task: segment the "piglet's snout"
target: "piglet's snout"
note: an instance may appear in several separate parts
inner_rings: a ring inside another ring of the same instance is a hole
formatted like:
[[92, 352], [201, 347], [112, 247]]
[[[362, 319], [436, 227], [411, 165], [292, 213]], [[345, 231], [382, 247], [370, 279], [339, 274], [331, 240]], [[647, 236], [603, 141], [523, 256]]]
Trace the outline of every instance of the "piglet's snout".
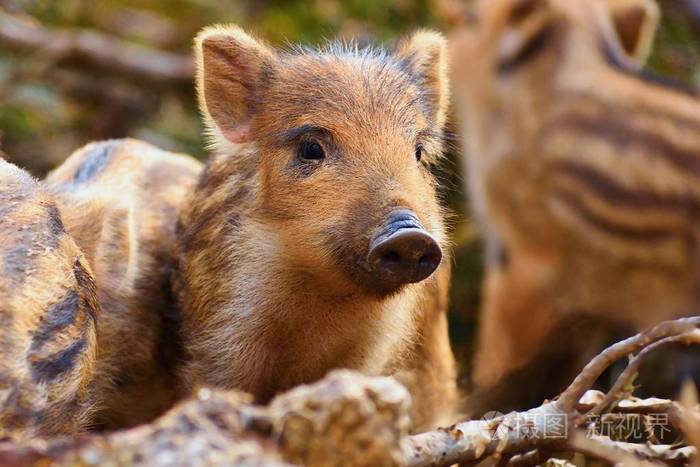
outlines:
[[419, 282], [429, 277], [438, 267], [442, 258], [442, 252], [434, 238], [427, 232], [413, 212], [403, 209], [395, 211], [390, 214], [384, 227], [371, 241], [367, 262], [376, 280], [386, 287], [395, 287], [405, 284]]

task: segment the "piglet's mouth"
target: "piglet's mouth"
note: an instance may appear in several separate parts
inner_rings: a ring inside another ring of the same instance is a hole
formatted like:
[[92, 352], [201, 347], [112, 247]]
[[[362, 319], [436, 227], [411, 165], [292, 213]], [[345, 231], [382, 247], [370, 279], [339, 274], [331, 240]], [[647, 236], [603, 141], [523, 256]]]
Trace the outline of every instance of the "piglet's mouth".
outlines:
[[421, 282], [430, 276], [438, 267], [442, 259], [442, 252], [436, 240], [427, 231], [413, 212], [405, 208], [391, 212], [384, 226], [371, 240], [366, 263], [366, 269], [381, 288], [386, 289], [396, 288], [405, 284]]

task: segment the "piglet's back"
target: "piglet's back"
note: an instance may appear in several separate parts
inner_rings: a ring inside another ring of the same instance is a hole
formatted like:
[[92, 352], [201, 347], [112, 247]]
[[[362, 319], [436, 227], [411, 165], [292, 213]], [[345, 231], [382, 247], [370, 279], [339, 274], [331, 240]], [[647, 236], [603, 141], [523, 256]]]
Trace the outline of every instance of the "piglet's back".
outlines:
[[[148, 420], [168, 407], [174, 400], [173, 364], [180, 359], [176, 330], [180, 315], [171, 298], [170, 280], [173, 264], [170, 249], [174, 241], [174, 228], [180, 205], [195, 183], [200, 169], [200, 163], [190, 157], [161, 150], [145, 142], [124, 139], [92, 143], [77, 151], [47, 177], [46, 186], [55, 196], [68, 232], [75, 238], [94, 271], [98, 298], [104, 310], [99, 326], [100, 354], [97, 368], [105, 387], [100, 390], [100, 407], [104, 408], [98, 416], [98, 423], [116, 427], [129, 426]], [[108, 380], [116, 381], [115, 389], [107, 386]]]

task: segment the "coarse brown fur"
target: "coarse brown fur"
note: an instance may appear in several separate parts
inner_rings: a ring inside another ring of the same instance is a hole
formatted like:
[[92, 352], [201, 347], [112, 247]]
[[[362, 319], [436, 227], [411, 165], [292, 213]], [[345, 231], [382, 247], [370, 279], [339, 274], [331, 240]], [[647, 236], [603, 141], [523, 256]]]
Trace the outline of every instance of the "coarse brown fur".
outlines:
[[98, 386], [94, 425], [105, 428], [131, 426], [148, 421], [171, 406], [178, 396], [175, 366], [181, 354], [178, 332], [180, 312], [173, 299], [170, 276], [175, 265], [171, 250], [175, 240], [175, 224], [180, 206], [185, 196], [195, 185], [202, 165], [190, 157], [163, 151], [143, 142], [127, 139], [93, 143], [76, 152], [46, 178], [45, 186], [55, 197], [68, 233], [75, 239], [93, 270], [97, 287], [97, 297], [102, 309], [101, 318], [98, 324], [98, 355], [96, 371]]
[[90, 144], [69, 157], [63, 165], [50, 174], [41, 186], [21, 170], [1, 160], [0, 229], [5, 272], [0, 278], [0, 315], [4, 321], [0, 336], [4, 362], [0, 368], [3, 396], [0, 424], [4, 433], [15, 438], [38, 435], [75, 434], [86, 429], [127, 427], [150, 420], [172, 405], [179, 395], [174, 366], [182, 355], [178, 339], [179, 311], [174, 302], [170, 278], [174, 264], [171, 251], [179, 206], [185, 193], [193, 188], [202, 165], [191, 158], [162, 151], [136, 140], [117, 140]]
[[477, 24], [456, 34], [453, 52], [456, 68], [456, 93], [461, 102], [471, 194], [475, 208], [491, 246], [475, 378], [478, 387], [487, 388], [511, 371], [529, 365], [549, 344], [559, 322], [584, 313], [638, 329], [662, 320], [697, 312], [699, 295], [698, 226], [700, 147], [700, 101], [693, 95], [649, 79], [640, 71], [649, 52], [659, 12], [652, 0], [499, 0], [480, 2]]
[[100, 319], [93, 277], [87, 261], [66, 231], [54, 199], [31, 176], [0, 158], [0, 236], [2, 243], [0, 254], [0, 350], [2, 357], [0, 368], [0, 437], [25, 438], [63, 434], [76, 434], [89, 423], [95, 396], [93, 378], [97, 346], [96, 337], [96, 321]]
[[[83, 411], [80, 422], [53, 431], [71, 433], [89, 426], [109, 429], [130, 426], [150, 420], [198, 385], [244, 389], [263, 402], [280, 390], [319, 378], [335, 367], [355, 368], [370, 374], [394, 374], [408, 384], [414, 396], [415, 428], [434, 424], [448, 416], [455, 393], [454, 361], [449, 347], [445, 311], [450, 269], [448, 256], [430, 279], [394, 288], [379, 287], [363, 263], [372, 238], [393, 209], [409, 208], [445, 250], [446, 244], [442, 212], [429, 166], [440, 158], [447, 100], [443, 38], [436, 34], [422, 31], [400, 45], [393, 56], [379, 49], [333, 46], [320, 50], [276, 51], [233, 26], [206, 29], [197, 40], [200, 103], [216, 151], [205, 166], [185, 156], [169, 153], [132, 139], [93, 143], [78, 151], [32, 192], [54, 199], [73, 250], [48, 267], [71, 267], [78, 257], [90, 279], [85, 294], [102, 307], [96, 322], [97, 343], [85, 341], [92, 353], [71, 367], [73, 381], [82, 381], [81, 391], [62, 389]], [[326, 160], [311, 164], [298, 158], [299, 142], [313, 139], [324, 147]], [[42, 301], [37, 307], [33, 323], [4, 336], [5, 340], [33, 332], [48, 313]], [[48, 291], [61, 286], [51, 276], [42, 276]], [[6, 288], [0, 295], [3, 301], [14, 300], [15, 289]], [[62, 417], [67, 411], [59, 407], [50, 416]], [[19, 247], [29, 241], [18, 237]], [[16, 257], [18, 269], [26, 265]]]

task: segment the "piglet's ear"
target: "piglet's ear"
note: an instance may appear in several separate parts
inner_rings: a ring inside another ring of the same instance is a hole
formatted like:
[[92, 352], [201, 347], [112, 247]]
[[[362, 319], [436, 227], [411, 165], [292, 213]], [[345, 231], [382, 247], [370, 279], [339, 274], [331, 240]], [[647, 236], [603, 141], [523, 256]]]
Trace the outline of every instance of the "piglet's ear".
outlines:
[[449, 102], [449, 83], [447, 75], [447, 42], [441, 34], [431, 31], [418, 31], [400, 43], [396, 52], [397, 57], [405, 64], [423, 91], [425, 100], [428, 104], [432, 114], [431, 117], [438, 127], [442, 127], [445, 123]]
[[274, 51], [268, 46], [249, 35], [236, 25], [210, 27], [203, 30], [195, 39], [195, 50], [197, 62], [197, 89], [200, 106], [208, 131], [214, 139], [214, 144], [221, 147], [227, 144], [242, 144], [250, 141], [250, 123], [252, 118], [259, 109], [264, 91], [273, 76], [277, 59]]
[[618, 61], [635, 68], [641, 68], [646, 62], [651, 51], [653, 42], [660, 18], [659, 6], [652, 0], [605, 0], [611, 22], [611, 27], [604, 36], [609, 51]]

